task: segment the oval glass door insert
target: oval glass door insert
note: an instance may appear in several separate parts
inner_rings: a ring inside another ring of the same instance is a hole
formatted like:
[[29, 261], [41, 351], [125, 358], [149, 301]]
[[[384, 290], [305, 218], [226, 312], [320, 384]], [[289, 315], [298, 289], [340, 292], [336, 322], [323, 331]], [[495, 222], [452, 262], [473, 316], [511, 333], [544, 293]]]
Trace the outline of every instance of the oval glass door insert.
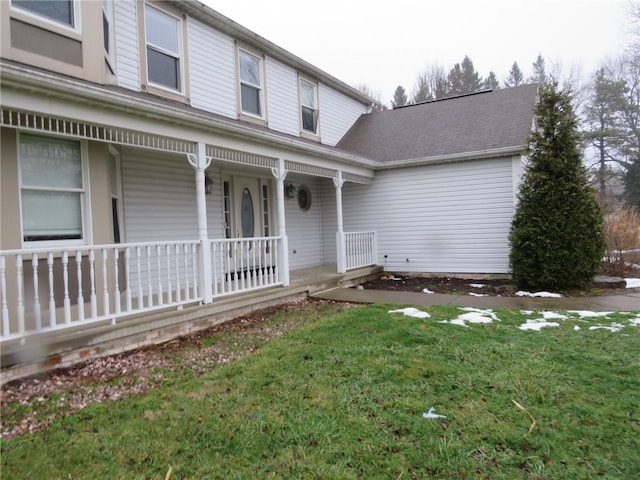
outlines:
[[245, 238], [254, 236], [254, 211], [252, 197], [250, 192], [248, 188], [245, 188], [242, 194], [241, 203], [241, 216], [242, 236]]

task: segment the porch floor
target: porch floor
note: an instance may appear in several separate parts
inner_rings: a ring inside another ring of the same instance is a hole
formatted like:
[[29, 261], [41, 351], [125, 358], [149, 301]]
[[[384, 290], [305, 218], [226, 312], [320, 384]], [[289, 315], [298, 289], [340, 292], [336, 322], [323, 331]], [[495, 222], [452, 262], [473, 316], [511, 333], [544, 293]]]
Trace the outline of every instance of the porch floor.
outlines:
[[0, 384], [19, 378], [54, 368], [66, 366], [95, 357], [120, 353], [151, 344], [159, 343], [221, 323], [263, 307], [273, 306], [328, 290], [343, 285], [347, 286], [359, 283], [380, 272], [382, 267], [373, 266], [355, 269], [343, 274], [336, 273], [336, 264], [328, 264], [290, 271], [290, 285], [286, 287], [272, 287], [215, 299], [212, 304], [175, 307], [145, 315], [140, 315], [118, 320], [115, 324], [108, 322], [74, 326], [67, 329], [30, 335], [21, 342], [17, 339], [3, 342], [0, 358]]

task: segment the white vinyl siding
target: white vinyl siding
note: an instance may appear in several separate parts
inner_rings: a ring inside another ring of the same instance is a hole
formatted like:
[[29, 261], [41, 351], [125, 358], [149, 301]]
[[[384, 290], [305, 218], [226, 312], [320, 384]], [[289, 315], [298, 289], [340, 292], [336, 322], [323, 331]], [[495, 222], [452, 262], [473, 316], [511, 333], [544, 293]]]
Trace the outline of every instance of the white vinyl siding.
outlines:
[[164, 241], [177, 240], [197, 240], [197, 218], [194, 171], [184, 156], [173, 156], [166, 154], [136, 150], [127, 150], [122, 154], [124, 214], [126, 242]]
[[512, 158], [506, 159], [476, 161], [382, 171], [377, 173], [374, 185], [366, 186], [347, 183], [343, 189], [344, 231], [376, 230], [378, 234], [378, 262], [390, 271], [403, 272], [480, 273], [508, 273], [509, 242], [508, 237], [514, 208], [513, 197]]
[[194, 19], [190, 18], [188, 24], [188, 43], [191, 47], [189, 54], [189, 62], [191, 106], [231, 118], [236, 118], [237, 114], [236, 89], [235, 84], [236, 80], [234, 56], [234, 44], [232, 38], [210, 28]]
[[113, 3], [115, 22], [116, 69], [118, 86], [130, 89], [136, 91], [140, 91], [140, 79], [139, 74], [140, 68], [138, 51], [137, 16], [137, 10], [135, 0], [118, 0]]
[[285, 198], [285, 205], [286, 225], [288, 240], [290, 269], [298, 269], [323, 264], [322, 239], [321, 204], [317, 179], [306, 177], [287, 176], [286, 183], [292, 182], [297, 187], [303, 184], [307, 186], [311, 194], [311, 207], [306, 211], [302, 211], [298, 205], [297, 196], [293, 198]]
[[318, 90], [320, 111], [319, 118], [319, 122], [321, 126], [322, 143], [328, 145], [335, 146], [338, 142], [361, 115], [367, 112], [366, 106], [341, 94], [330, 88], [320, 83]]
[[297, 72], [293, 69], [267, 56], [266, 61], [266, 73], [268, 122], [270, 129], [288, 134], [295, 135], [299, 135], [299, 128], [297, 104]]

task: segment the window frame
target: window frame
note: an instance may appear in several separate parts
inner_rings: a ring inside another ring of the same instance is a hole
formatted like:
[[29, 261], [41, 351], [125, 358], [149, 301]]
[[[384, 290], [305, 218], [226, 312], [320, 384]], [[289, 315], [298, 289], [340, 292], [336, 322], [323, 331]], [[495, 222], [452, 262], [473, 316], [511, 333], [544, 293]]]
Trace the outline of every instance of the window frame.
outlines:
[[[265, 66], [265, 60], [264, 56], [243, 46], [237, 46], [236, 53], [237, 77], [237, 91], [239, 116], [250, 121], [257, 121], [264, 124], [266, 121]], [[260, 85], [252, 84], [242, 79], [241, 66], [241, 54], [243, 53], [250, 56], [258, 60]], [[259, 96], [259, 100], [260, 116], [254, 113], [243, 109], [242, 94], [242, 87], [244, 83], [251, 88], [257, 88]]]
[[[299, 116], [301, 136], [306, 136], [315, 139], [319, 138], [320, 134], [319, 110], [319, 87], [317, 82], [301, 75], [298, 76], [298, 87], [299, 93], [298, 97], [299, 101]], [[313, 89], [315, 108], [311, 109], [315, 112], [315, 131], [311, 131], [304, 128], [303, 109], [310, 107], [303, 104], [303, 90], [302, 86], [304, 82], [314, 88]]]
[[[143, 82], [142, 89], [150, 91], [176, 99], [184, 101], [187, 96], [187, 89], [186, 80], [187, 76], [186, 39], [185, 24], [186, 16], [175, 13], [150, 2], [143, 2], [141, 12], [139, 12], [140, 21], [142, 25], [141, 32], [141, 56], [144, 69]], [[147, 8], [150, 8], [163, 15], [170, 17], [176, 21], [176, 29], [178, 44], [178, 56], [176, 57], [174, 52], [169, 51], [159, 46], [151, 44], [147, 41], [147, 33], [148, 29], [147, 20]], [[178, 75], [179, 88], [177, 89], [155, 82], [149, 78], [149, 64], [148, 47], [161, 54], [166, 55], [178, 60]]]
[[[90, 245], [92, 241], [90, 198], [90, 183], [88, 153], [88, 145], [86, 140], [80, 140], [63, 136], [47, 135], [36, 133], [17, 131], [18, 178], [19, 184], [20, 234], [22, 246], [26, 248], [55, 248], [71, 246], [81, 246]], [[63, 140], [77, 142], [80, 147], [80, 160], [82, 172], [82, 188], [50, 189], [43, 187], [24, 186], [23, 181], [23, 163], [21, 149], [23, 135], [44, 139]], [[80, 239], [40, 240], [25, 240], [24, 230], [23, 203], [23, 190], [40, 191], [66, 191], [79, 193], [81, 237]]]
[[12, 0], [9, 3], [13, 12], [18, 12], [26, 18], [40, 22], [44, 22], [46, 25], [62, 29], [67, 32], [81, 33], [82, 30], [81, 25], [81, 19], [80, 14], [81, 2], [77, 0], [68, 0], [70, 3], [73, 10], [73, 25], [60, 21], [29, 9], [20, 6], [14, 3]]

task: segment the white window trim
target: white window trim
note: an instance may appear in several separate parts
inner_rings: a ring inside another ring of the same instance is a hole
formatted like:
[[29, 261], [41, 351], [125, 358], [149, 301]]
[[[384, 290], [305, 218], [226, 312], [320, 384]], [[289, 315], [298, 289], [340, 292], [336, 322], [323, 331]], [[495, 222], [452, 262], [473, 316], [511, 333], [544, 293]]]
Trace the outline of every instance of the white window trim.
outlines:
[[[238, 102], [240, 114], [246, 116], [261, 120], [266, 120], [266, 113], [265, 104], [266, 106], [265, 91], [264, 56], [258, 54], [243, 47], [238, 47], [236, 55], [237, 65], [237, 74]], [[261, 85], [256, 85], [242, 80], [240, 68], [240, 53], [243, 52], [259, 60], [259, 77], [261, 81]], [[261, 115], [257, 115], [251, 112], [243, 110], [242, 101], [242, 85], [245, 84], [259, 90], [260, 106]]]
[[[22, 175], [21, 142], [20, 131], [17, 131], [17, 151], [19, 168], [18, 169], [19, 193], [20, 238], [23, 248], [55, 248], [71, 246], [80, 246], [91, 245], [93, 236], [91, 227], [92, 223], [90, 203], [91, 198], [88, 154], [88, 145], [86, 140], [70, 139], [80, 142], [83, 187], [80, 193], [81, 225], [82, 231], [82, 238], [70, 240], [57, 240], [25, 241], [24, 236], [22, 202], [22, 192], [23, 188]], [[49, 135], [33, 134], [26, 132], [30, 135], [42, 138], [61, 138], [70, 141], [69, 137]], [[47, 188], [42, 190], [51, 191], [56, 190], [51, 188]], [[71, 189], [64, 189], [65, 192]]]
[[[298, 88], [299, 92], [298, 96], [299, 102], [299, 111], [300, 131], [303, 136], [309, 136], [313, 138], [318, 138], [320, 135], [320, 128], [319, 87], [318, 82], [315, 81], [300, 75], [298, 79]], [[314, 87], [315, 110], [318, 112], [316, 123], [316, 131], [314, 132], [304, 129], [304, 126], [302, 112], [303, 105], [302, 100], [302, 83], [304, 82]]]
[[10, 7], [12, 12], [17, 13], [27, 19], [33, 20], [35, 24], [43, 23], [46, 29], [49, 25], [50, 26], [62, 29], [63, 32], [71, 32], [79, 34], [82, 34], [81, 21], [81, 0], [72, 0], [74, 24], [73, 26], [55, 20], [39, 14], [30, 10], [14, 5], [12, 1], [10, 0]]
[[[149, 3], [145, 2], [143, 6], [143, 13], [142, 11], [144, 30], [143, 34], [144, 50], [144, 60], [146, 63], [146, 84], [155, 88], [174, 94], [186, 95], [185, 80], [185, 65], [186, 61], [184, 51], [183, 26], [181, 17]], [[147, 33], [146, 8], [151, 8], [173, 18], [177, 21], [178, 43], [178, 56], [176, 57], [174, 52], [169, 51], [153, 44], [147, 41]], [[180, 84], [177, 90], [158, 83], [153, 82], [149, 77], [149, 62], [147, 53], [147, 49], [149, 45], [157, 51], [178, 59], [179, 69], [179, 80]]]

